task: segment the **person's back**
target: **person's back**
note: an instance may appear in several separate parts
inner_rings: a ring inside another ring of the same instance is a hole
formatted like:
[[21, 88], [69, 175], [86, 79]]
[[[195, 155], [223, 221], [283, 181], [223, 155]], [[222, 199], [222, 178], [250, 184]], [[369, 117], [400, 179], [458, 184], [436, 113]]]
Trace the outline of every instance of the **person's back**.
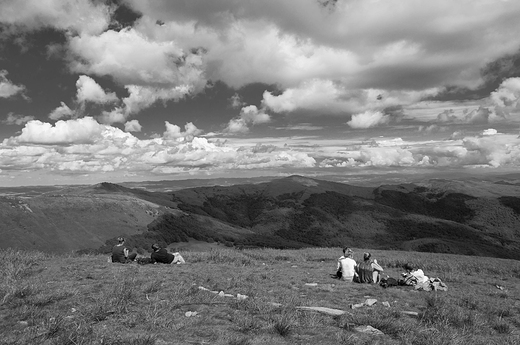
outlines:
[[160, 263], [171, 264], [175, 257], [173, 254], [166, 252], [168, 251], [164, 248], [159, 248], [161, 249], [154, 250], [154, 251], [151, 255], [151, 262], [154, 263]]
[[357, 282], [362, 283], [373, 283], [373, 270], [371, 262], [368, 260], [364, 260], [364, 261], [360, 263], [357, 267], [357, 273], [358, 275]]
[[125, 250], [124, 243], [119, 243], [112, 248], [112, 262], [114, 262], [125, 263], [126, 261]]
[[353, 279], [356, 275], [355, 269], [356, 265], [356, 261], [352, 258], [352, 251], [350, 248], [346, 248], [342, 251], [344, 252], [344, 256], [340, 257], [338, 260], [338, 270], [341, 270], [341, 279], [345, 281], [352, 281]]
[[112, 250], [112, 262], [121, 263], [125, 263], [129, 262], [134, 261], [137, 255], [138, 254], [134, 253], [130, 254], [128, 248], [126, 248], [125, 243], [125, 239], [119, 236], [118, 240], [118, 244], [113, 247]]

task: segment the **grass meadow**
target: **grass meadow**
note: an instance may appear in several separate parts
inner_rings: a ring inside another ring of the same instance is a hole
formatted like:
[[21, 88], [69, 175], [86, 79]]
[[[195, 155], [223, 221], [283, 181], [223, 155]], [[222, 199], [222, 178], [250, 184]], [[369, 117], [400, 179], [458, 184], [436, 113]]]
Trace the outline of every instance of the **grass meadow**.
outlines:
[[[520, 261], [441, 254], [389, 251], [371, 251], [389, 276], [397, 278], [406, 262], [416, 263], [429, 277], [439, 277], [448, 287], [448, 291], [417, 291], [410, 287], [392, 287], [385, 289], [379, 286], [343, 282], [331, 278], [342, 250], [338, 248], [322, 248], [291, 250], [259, 249], [237, 250], [224, 247], [203, 252], [181, 252], [188, 264], [181, 265], [110, 264], [104, 255], [51, 255], [38, 252], [0, 250], [0, 344], [131, 344], [135, 345], [196, 344], [264, 345], [269, 344], [488, 344], [520, 344]], [[297, 309], [299, 306], [331, 308], [345, 310], [344, 315], [334, 316], [314, 311]], [[359, 326], [371, 326], [384, 333], [379, 335], [360, 333], [355, 329]], [[362, 303], [369, 298], [378, 300], [374, 305], [351, 309], [350, 305]], [[363, 250], [355, 248], [355, 260], [361, 260]]]

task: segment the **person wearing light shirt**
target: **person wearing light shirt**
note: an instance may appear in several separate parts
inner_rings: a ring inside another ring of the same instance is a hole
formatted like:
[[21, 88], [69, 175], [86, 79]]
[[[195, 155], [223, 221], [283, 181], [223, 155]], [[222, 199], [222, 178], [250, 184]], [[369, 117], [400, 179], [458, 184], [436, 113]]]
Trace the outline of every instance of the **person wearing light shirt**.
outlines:
[[338, 259], [337, 268], [338, 272], [341, 272], [341, 280], [352, 282], [355, 277], [357, 277], [357, 273], [356, 273], [355, 269], [357, 265], [356, 261], [352, 258], [354, 254], [350, 248], [345, 247], [343, 250], [344, 255]]

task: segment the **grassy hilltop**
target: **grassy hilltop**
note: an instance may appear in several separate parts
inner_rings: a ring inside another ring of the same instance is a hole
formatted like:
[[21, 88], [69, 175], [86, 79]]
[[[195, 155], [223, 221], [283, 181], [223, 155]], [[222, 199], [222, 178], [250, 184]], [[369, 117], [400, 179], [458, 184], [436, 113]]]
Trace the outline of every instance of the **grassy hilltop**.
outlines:
[[[448, 285], [448, 291], [417, 291], [408, 287], [395, 287], [384, 289], [376, 285], [350, 284], [329, 278], [341, 253], [340, 248], [319, 248], [292, 250], [264, 249], [235, 250], [224, 247], [203, 252], [182, 252], [187, 265], [162, 265], [114, 264], [107, 262], [107, 255], [55, 255], [9, 249], [0, 250], [0, 271], [4, 276], [0, 283], [0, 344], [223, 344], [244, 345], [267, 344], [435, 344], [520, 344], [520, 262], [515, 260], [443, 254], [375, 250], [371, 253], [392, 277], [398, 277], [404, 263], [409, 261], [421, 266], [429, 277], [438, 277]], [[344, 315], [335, 316], [297, 308], [302, 306], [335, 308], [345, 311]], [[381, 331], [384, 335], [370, 335], [357, 332], [357, 326], [371, 326]], [[369, 298], [378, 300], [374, 305], [351, 309], [349, 305], [362, 303]], [[355, 259], [359, 260], [364, 250], [355, 248]], [[238, 294], [248, 296], [244, 299], [237, 298]]]

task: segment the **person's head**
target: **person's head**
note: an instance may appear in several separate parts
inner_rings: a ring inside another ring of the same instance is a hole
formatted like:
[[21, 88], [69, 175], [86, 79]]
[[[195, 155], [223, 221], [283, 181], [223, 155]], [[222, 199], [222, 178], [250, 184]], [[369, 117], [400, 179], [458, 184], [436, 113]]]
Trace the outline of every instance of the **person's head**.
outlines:
[[160, 248], [161, 247], [157, 244], [153, 244], [152, 247], [152, 248], [154, 251], [158, 251]]
[[353, 252], [350, 248], [346, 247], [343, 250], [344, 256], [347, 257], [352, 257], [353, 253]]
[[363, 254], [363, 258], [365, 262], [366, 261], [370, 260], [371, 256], [372, 255], [368, 252], [366, 252]]
[[413, 271], [415, 270], [415, 266], [411, 263], [407, 263], [404, 265], [404, 269], [409, 272]]
[[119, 244], [123, 244], [125, 241], [126, 240], [122, 237], [118, 237], [117, 241], [118, 241]]

